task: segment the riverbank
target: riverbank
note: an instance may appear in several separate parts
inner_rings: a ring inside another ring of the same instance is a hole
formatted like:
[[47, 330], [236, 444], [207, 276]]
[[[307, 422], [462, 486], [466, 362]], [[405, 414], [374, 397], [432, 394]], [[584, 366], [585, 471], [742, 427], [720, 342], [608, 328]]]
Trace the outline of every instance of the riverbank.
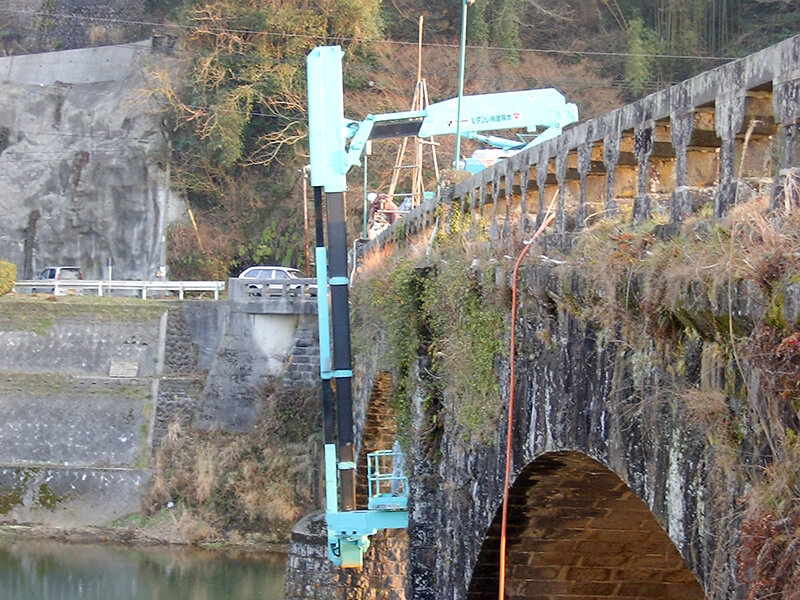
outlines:
[[131, 525], [56, 527], [34, 524], [0, 524], [0, 540], [48, 540], [72, 544], [110, 544], [134, 546], [192, 546], [208, 550], [231, 551], [242, 551], [287, 554], [289, 545], [267, 540], [264, 534], [249, 532], [232, 532], [217, 540], [208, 540], [201, 543], [190, 543], [181, 532], [176, 522], [175, 527], [157, 526], [135, 527]]

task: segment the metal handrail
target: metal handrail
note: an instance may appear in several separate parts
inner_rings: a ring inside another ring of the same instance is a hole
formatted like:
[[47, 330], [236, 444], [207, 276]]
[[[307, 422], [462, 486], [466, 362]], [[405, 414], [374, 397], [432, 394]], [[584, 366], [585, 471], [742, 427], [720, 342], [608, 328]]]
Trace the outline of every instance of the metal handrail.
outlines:
[[367, 476], [369, 487], [369, 507], [383, 509], [405, 509], [409, 492], [408, 483], [408, 478], [403, 472], [404, 457], [399, 447], [391, 450], [379, 450], [367, 454], [368, 470]]
[[142, 299], [146, 299], [154, 292], [168, 292], [177, 293], [179, 299], [184, 299], [185, 292], [208, 292], [213, 293], [215, 301], [219, 299], [220, 293], [226, 288], [226, 281], [164, 281], [160, 280], [150, 281], [116, 280], [21, 280], [14, 283], [14, 290], [18, 292], [29, 292], [43, 291], [57, 295], [65, 295], [89, 292], [94, 292], [98, 296], [110, 295], [114, 291], [140, 291]]

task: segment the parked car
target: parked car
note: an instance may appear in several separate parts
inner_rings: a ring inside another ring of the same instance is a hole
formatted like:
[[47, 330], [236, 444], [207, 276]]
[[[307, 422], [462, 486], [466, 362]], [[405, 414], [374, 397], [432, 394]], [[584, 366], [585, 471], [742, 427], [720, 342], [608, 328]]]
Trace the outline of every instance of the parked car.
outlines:
[[41, 288], [37, 287], [32, 289], [33, 292], [39, 292], [65, 294], [78, 294], [82, 293], [82, 289], [74, 288], [70, 288], [67, 282], [72, 281], [83, 280], [83, 275], [79, 266], [51, 266], [43, 269], [35, 276], [35, 280], [40, 280], [53, 282], [57, 281], [59, 284], [57, 289], [55, 285], [49, 285]]
[[[254, 280], [252, 284], [248, 286], [248, 295], [255, 296], [282, 296], [286, 287], [286, 295], [296, 296], [302, 292], [304, 285], [300, 283], [293, 285], [287, 285], [285, 280], [302, 279], [307, 279], [302, 272], [294, 268], [279, 266], [256, 265], [246, 269], [239, 275], [240, 279]], [[305, 293], [309, 296], [317, 296], [317, 284], [305, 284]]]

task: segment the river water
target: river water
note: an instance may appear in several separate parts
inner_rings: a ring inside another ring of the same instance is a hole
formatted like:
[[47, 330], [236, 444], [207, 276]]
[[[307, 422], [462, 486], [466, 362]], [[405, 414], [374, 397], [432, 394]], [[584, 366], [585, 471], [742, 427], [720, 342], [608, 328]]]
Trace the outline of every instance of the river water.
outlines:
[[282, 600], [286, 556], [279, 554], [262, 554], [207, 551], [170, 547], [134, 548], [93, 544], [61, 544], [54, 541], [0, 541], [0, 599], [5, 600]]

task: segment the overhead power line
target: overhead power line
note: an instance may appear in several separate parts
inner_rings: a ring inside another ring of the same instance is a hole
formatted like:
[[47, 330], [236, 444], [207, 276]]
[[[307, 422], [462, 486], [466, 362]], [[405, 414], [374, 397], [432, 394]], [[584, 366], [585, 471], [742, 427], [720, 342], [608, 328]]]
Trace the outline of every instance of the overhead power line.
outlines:
[[[728, 62], [738, 57], [691, 55], [613, 52], [607, 51], [551, 49], [549, 48], [522, 48], [498, 46], [467, 46], [468, 50], [479, 50], [513, 51], [523, 53], [539, 53], [571, 56], [634, 57], [644, 57], [683, 60], [698, 60]], [[196, 27], [171, 23], [160, 23], [128, 19], [99, 17], [40, 11], [33, 11], [6, 9], [5, 13], [36, 17], [93, 22], [109, 24], [175, 29], [187, 32], [196, 31]], [[316, 40], [322, 40], [324, 36], [304, 34], [232, 28], [221, 29], [209, 28], [210, 31], [214, 31], [248, 35], [262, 35], [289, 38]], [[367, 43], [381, 45], [418, 46], [418, 42], [411, 42], [372, 38], [363, 39], [359, 38], [337, 37], [340, 41]], [[458, 50], [458, 44], [423, 42], [423, 48], [444, 48]]]

